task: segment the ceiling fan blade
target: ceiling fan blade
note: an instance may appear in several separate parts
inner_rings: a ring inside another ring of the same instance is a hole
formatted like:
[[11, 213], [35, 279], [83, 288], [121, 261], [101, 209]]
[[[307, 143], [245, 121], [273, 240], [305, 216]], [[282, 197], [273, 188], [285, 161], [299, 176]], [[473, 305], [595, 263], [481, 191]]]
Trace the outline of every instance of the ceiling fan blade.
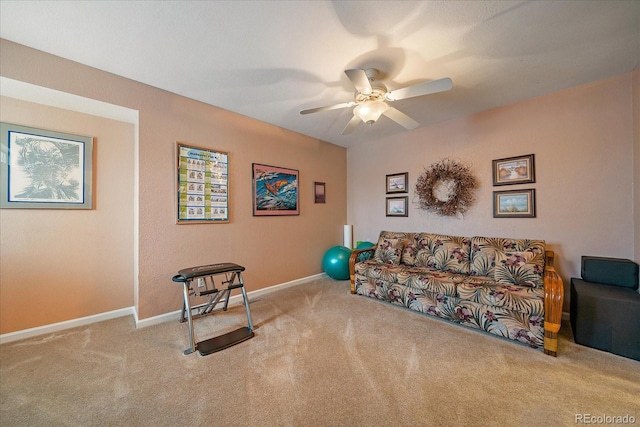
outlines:
[[415, 128], [419, 126], [419, 123], [400, 111], [390, 106], [383, 114], [392, 120], [396, 122], [405, 128], [405, 129], [410, 130]]
[[344, 71], [345, 73], [355, 87], [357, 91], [367, 95], [372, 93], [372, 88], [368, 77], [365, 71], [361, 69], [349, 69]]
[[354, 114], [352, 118], [347, 124], [343, 130], [341, 135], [346, 135], [351, 133], [357, 126], [360, 123], [361, 119], [357, 116]]
[[387, 93], [386, 98], [390, 101], [400, 100], [419, 96], [442, 92], [452, 89], [452, 80], [449, 78], [443, 78], [438, 80], [427, 82], [406, 87], [391, 91]]
[[355, 101], [350, 101], [352, 102], [347, 102], [333, 105], [329, 106], [319, 107], [300, 111], [300, 115], [301, 113], [303, 115], [322, 111], [326, 111], [354, 106], [357, 104]]

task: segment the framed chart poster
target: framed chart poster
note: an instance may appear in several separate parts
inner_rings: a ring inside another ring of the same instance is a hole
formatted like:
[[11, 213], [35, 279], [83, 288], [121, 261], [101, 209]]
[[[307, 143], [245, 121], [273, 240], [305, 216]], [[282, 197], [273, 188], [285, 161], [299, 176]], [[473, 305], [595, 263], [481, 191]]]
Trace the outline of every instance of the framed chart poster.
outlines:
[[178, 142], [177, 147], [177, 224], [200, 223], [229, 223], [228, 164], [229, 153], [197, 147]]

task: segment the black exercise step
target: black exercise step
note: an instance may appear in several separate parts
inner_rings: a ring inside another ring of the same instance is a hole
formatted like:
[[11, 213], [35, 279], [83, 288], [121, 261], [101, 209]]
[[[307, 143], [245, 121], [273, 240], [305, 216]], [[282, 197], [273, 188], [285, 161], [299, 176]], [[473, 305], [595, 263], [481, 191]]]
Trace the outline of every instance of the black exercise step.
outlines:
[[209, 355], [209, 354], [223, 350], [253, 337], [255, 333], [248, 327], [244, 327], [228, 333], [212, 338], [199, 342], [196, 344], [197, 349], [202, 356]]

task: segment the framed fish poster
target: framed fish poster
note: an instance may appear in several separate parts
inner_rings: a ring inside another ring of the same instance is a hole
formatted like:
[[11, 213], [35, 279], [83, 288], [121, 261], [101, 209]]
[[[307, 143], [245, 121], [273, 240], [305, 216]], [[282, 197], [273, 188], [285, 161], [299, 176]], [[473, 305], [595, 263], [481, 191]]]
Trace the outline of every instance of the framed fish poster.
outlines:
[[270, 216], [299, 215], [299, 171], [297, 170], [252, 163], [253, 179], [253, 216]]
[[177, 224], [204, 223], [229, 223], [229, 184], [228, 175], [229, 157], [228, 153], [185, 144], [178, 141], [177, 145]]

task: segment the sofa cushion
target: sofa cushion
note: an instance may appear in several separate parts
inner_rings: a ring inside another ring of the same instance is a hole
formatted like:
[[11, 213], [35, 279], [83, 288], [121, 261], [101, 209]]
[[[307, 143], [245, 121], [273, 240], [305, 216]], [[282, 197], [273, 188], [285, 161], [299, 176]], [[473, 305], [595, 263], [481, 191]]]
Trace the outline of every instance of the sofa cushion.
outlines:
[[470, 239], [465, 237], [454, 236], [424, 233], [416, 233], [414, 237], [412, 250], [414, 251], [415, 255], [412, 263], [407, 262], [407, 257], [403, 255], [403, 263], [416, 266], [429, 268], [440, 271], [464, 274], [470, 274], [469, 260], [470, 244]]
[[374, 256], [374, 259], [382, 263], [396, 265], [400, 264], [401, 257], [405, 242], [405, 239], [400, 237], [388, 237], [380, 236]]
[[383, 264], [375, 260], [370, 260], [355, 264], [355, 276], [361, 280], [370, 280], [385, 283], [389, 286], [398, 285], [415, 291], [426, 292], [442, 296], [459, 298], [465, 300], [515, 311], [542, 316], [543, 310], [543, 289], [500, 283], [486, 277], [465, 275], [439, 271], [425, 267]]
[[544, 267], [544, 255], [533, 250], [528, 250], [521, 252], [517, 251], [509, 252], [496, 251], [495, 270], [494, 275], [495, 281], [501, 283], [535, 287], [543, 281]]
[[393, 265], [381, 263], [376, 260], [370, 260], [355, 264], [355, 274], [377, 280], [381, 280], [387, 283], [395, 283], [405, 286], [418, 289], [428, 289], [433, 292], [441, 293], [450, 296], [456, 296], [456, 284], [463, 280], [462, 276], [430, 269], [425, 267], [409, 266], [403, 264], [397, 265]]
[[493, 281], [481, 276], [469, 276], [469, 278], [458, 285], [457, 290], [458, 296], [461, 300], [474, 302], [494, 307], [500, 307], [511, 311], [538, 316], [542, 321], [544, 310], [544, 292], [542, 288], [535, 288], [528, 286], [507, 284]]
[[[439, 293], [409, 287], [397, 284], [390, 284], [382, 280], [369, 278], [356, 274], [355, 279], [356, 293], [406, 307], [416, 311], [458, 323], [462, 325], [483, 330], [489, 333], [519, 341], [538, 348], [542, 348], [544, 340], [543, 318], [536, 310], [541, 308], [542, 304], [532, 310], [536, 313], [530, 315], [500, 307], [493, 306], [449, 296]], [[513, 298], [506, 297], [501, 300], [508, 300]], [[527, 290], [534, 291], [531, 287]]]
[[406, 265], [413, 266], [415, 265], [415, 258], [416, 254], [419, 249], [419, 242], [418, 235], [421, 233], [412, 233], [406, 240], [401, 259], [401, 263]]
[[[520, 239], [506, 238], [493, 238], [487, 237], [475, 236], [471, 239], [470, 262], [471, 275], [484, 276], [495, 280], [496, 260], [499, 256], [500, 261], [507, 259], [506, 253], [512, 253], [531, 252], [536, 254], [535, 264], [541, 266], [541, 274], [536, 277], [528, 276], [529, 279], [536, 279], [528, 286], [543, 287], [544, 282], [543, 277], [544, 266], [545, 240], [539, 240]], [[536, 256], [540, 255], [540, 261]], [[510, 283], [508, 279], [503, 279]]]

